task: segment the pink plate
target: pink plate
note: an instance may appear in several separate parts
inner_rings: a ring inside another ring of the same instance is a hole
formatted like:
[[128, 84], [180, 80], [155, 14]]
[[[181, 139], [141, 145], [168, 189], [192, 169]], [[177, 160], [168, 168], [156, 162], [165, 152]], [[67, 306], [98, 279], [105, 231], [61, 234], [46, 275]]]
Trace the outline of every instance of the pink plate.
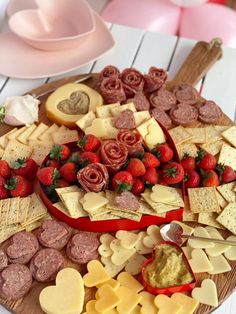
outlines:
[[7, 13], [8, 17], [9, 17], [15, 13], [22, 10], [29, 9], [36, 9], [37, 7], [36, 3], [32, 0], [10, 0], [8, 5], [7, 8]]
[[100, 57], [114, 46], [115, 43], [113, 38], [103, 21], [96, 13], [94, 13], [95, 17], [96, 31], [87, 36], [89, 36], [89, 38], [84, 45], [69, 50], [59, 51], [43, 51], [35, 49], [28, 45], [11, 33], [6, 33], [0, 34], [0, 74], [11, 77], [28, 79], [46, 77], [50, 77], [65, 73], [66, 72], [74, 70]]

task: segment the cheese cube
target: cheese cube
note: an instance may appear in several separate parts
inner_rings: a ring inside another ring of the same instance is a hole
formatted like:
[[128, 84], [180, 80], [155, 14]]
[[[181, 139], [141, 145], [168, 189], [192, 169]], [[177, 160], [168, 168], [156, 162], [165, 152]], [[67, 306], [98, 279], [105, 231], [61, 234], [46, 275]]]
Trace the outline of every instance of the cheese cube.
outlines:
[[76, 120], [76, 125], [81, 129], [84, 131], [85, 131], [85, 129], [92, 125], [93, 120], [97, 117], [96, 116], [94, 112], [92, 111], [90, 111], [86, 114], [82, 117], [82, 118], [77, 121]]
[[119, 107], [120, 105], [120, 103], [115, 103], [113, 104], [105, 105], [98, 107], [96, 107], [96, 114], [98, 118], [112, 117], [110, 116], [112, 116], [111, 111], [112, 108]]
[[134, 112], [136, 112], [136, 108], [134, 104], [135, 103], [129, 103], [127, 104], [123, 104], [125, 105], [118, 106], [114, 108], [111, 108], [110, 110], [113, 117], [118, 117], [121, 113], [122, 112], [128, 109]]

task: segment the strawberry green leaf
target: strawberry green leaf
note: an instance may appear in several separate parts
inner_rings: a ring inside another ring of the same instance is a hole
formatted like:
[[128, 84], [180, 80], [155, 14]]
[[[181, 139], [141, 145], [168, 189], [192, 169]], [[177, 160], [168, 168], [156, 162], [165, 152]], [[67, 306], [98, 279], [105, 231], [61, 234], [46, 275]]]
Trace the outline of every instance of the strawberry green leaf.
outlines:
[[21, 168], [26, 167], [26, 158], [21, 158], [23, 159], [17, 158], [19, 159], [16, 159], [13, 165], [14, 170], [15, 169], [17, 169]]
[[54, 159], [59, 160], [60, 156], [61, 158], [62, 148], [60, 144], [54, 144], [51, 149], [50, 154], [50, 158]]

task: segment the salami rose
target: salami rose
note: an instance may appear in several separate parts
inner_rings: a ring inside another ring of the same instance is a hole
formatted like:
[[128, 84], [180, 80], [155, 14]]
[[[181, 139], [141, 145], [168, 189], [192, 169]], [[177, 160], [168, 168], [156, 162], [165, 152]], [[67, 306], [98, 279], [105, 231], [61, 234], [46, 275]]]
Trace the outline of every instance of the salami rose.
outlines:
[[126, 146], [114, 140], [107, 140], [102, 143], [100, 153], [101, 155], [101, 159], [104, 165], [105, 165], [109, 172], [114, 172], [120, 170], [120, 169], [126, 161], [128, 156], [128, 150]]
[[131, 157], [136, 157], [144, 152], [144, 149], [142, 145], [142, 139], [139, 133], [132, 131], [121, 130], [117, 135], [117, 139], [116, 137], [117, 142], [123, 144], [121, 145], [125, 145], [128, 151], [128, 155]]
[[142, 91], [144, 86], [144, 82], [143, 75], [139, 71], [134, 68], [126, 68], [128, 69], [124, 69], [121, 74], [121, 79], [123, 83], [124, 89], [127, 97], [133, 97], [137, 91]]
[[166, 111], [170, 110], [176, 103], [176, 98], [174, 94], [167, 90], [163, 88], [159, 90], [154, 92], [150, 95], [150, 103], [152, 107], [153, 108], [157, 108], [161, 110]]
[[128, 99], [126, 102], [127, 103], [133, 102], [135, 105], [137, 111], [145, 111], [150, 109], [150, 104], [148, 100], [144, 94], [143, 92], [136, 92], [136, 93], [133, 98]]
[[109, 65], [105, 67], [100, 73], [99, 77], [100, 81], [101, 81], [106, 78], [119, 78], [120, 72], [118, 68], [112, 65]]
[[196, 89], [192, 86], [191, 85], [186, 83], [181, 83], [183, 84], [180, 84], [174, 88], [173, 93], [175, 94], [176, 98], [179, 103], [183, 103], [185, 104], [192, 105], [196, 103], [198, 98], [198, 93]]
[[181, 104], [177, 104], [174, 108], [172, 108], [170, 112], [170, 116], [173, 122], [173, 123], [177, 125], [188, 126], [192, 124], [197, 121], [198, 117], [198, 110], [193, 106], [186, 104], [179, 103]]
[[103, 164], [99, 163], [92, 163], [94, 164], [90, 164], [84, 168], [83, 168], [78, 172], [77, 177], [78, 181], [83, 189], [87, 192], [99, 192], [106, 189], [108, 185], [108, 183], [109, 177], [107, 169]]
[[165, 70], [154, 67], [150, 67], [148, 74], [144, 75], [145, 85], [145, 91], [149, 92], [150, 93], [155, 91], [159, 89], [163, 86], [166, 81], [168, 77], [167, 73]]
[[122, 82], [120, 79], [116, 78], [106, 78], [101, 81], [100, 90], [100, 92], [104, 100], [104, 102], [108, 104], [113, 103], [120, 102], [118, 103], [125, 101], [126, 97]]
[[213, 101], [205, 101], [201, 107], [199, 109], [199, 120], [203, 122], [204, 123], [208, 123], [212, 124], [216, 123], [223, 114], [223, 113], [219, 106]]

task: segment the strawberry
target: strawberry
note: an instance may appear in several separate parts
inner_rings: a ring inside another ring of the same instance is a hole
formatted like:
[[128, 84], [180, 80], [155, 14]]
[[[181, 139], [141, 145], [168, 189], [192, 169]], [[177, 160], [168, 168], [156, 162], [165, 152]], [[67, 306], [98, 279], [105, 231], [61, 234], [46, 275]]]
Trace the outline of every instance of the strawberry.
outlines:
[[36, 162], [33, 159], [29, 158], [24, 158], [15, 160], [13, 166], [13, 170], [16, 175], [20, 175], [31, 181], [35, 180], [38, 168], [38, 166]]
[[216, 172], [212, 170], [208, 170], [206, 171], [202, 170], [201, 172], [202, 182], [202, 186], [204, 187], [208, 187], [219, 186], [220, 184], [218, 176]]
[[120, 192], [124, 191], [128, 191], [132, 190], [134, 179], [133, 181], [133, 177], [129, 172], [125, 171], [121, 171], [117, 173], [116, 173], [112, 179], [112, 187], [114, 191]]
[[8, 189], [5, 188], [5, 186], [0, 186], [0, 200], [5, 199], [9, 197], [9, 193]]
[[68, 159], [70, 155], [70, 150], [67, 145], [61, 144], [54, 144], [51, 149], [50, 153], [50, 157], [51, 159], [60, 160], [62, 161]]
[[185, 173], [184, 177], [185, 187], [188, 188], [192, 188], [199, 187], [200, 185], [200, 177], [198, 173], [194, 170], [186, 170]]
[[141, 178], [146, 186], [150, 186], [155, 185], [158, 181], [158, 176], [157, 172], [155, 168], [148, 168], [147, 167], [146, 172]]
[[156, 156], [155, 157], [152, 153], [148, 152], [145, 152], [142, 158], [142, 161], [146, 169], [147, 168], [151, 168], [149, 167], [155, 168], [159, 166], [160, 165], [160, 161], [158, 160]]
[[50, 185], [54, 184], [54, 182], [60, 178], [60, 174], [58, 170], [56, 168], [52, 167], [46, 167], [38, 170], [37, 177], [40, 182], [46, 186], [50, 186]]
[[216, 159], [212, 154], [208, 153], [201, 149], [199, 150], [198, 150], [196, 159], [197, 167], [204, 170], [214, 170], [216, 166]]
[[216, 171], [219, 177], [221, 183], [228, 183], [235, 180], [236, 178], [236, 174], [234, 170], [229, 166], [221, 164], [218, 164], [216, 167]]
[[60, 180], [56, 180], [55, 183], [49, 186], [47, 186], [46, 190], [47, 194], [51, 196], [52, 197], [56, 197], [57, 199], [57, 194], [55, 190], [57, 188], [61, 188], [70, 186], [70, 183], [62, 179], [58, 179]]
[[49, 167], [53, 167], [57, 169], [61, 168], [60, 167], [60, 165], [59, 161], [58, 161], [54, 159], [50, 159], [46, 162], [46, 166]]
[[134, 181], [133, 186], [131, 192], [135, 195], [139, 195], [143, 192], [145, 187], [143, 182], [138, 178], [135, 178]]
[[63, 179], [58, 179], [60, 180], [57, 180], [55, 184], [56, 186], [56, 188], [61, 188], [70, 186], [70, 183]]
[[183, 166], [176, 162], [171, 162], [166, 164], [165, 164], [162, 169], [163, 173], [163, 180], [168, 184], [176, 184], [182, 181], [184, 177], [184, 171]]
[[97, 163], [101, 162], [100, 161], [100, 159], [98, 155], [93, 152], [82, 152], [80, 155], [81, 160], [86, 163], [83, 165], [86, 166], [86, 164]]
[[143, 163], [140, 159], [136, 158], [132, 158], [128, 164], [127, 168], [126, 166], [126, 171], [128, 171], [134, 177], [138, 177], [144, 175], [146, 171], [145, 167]]
[[9, 191], [11, 196], [14, 197], [25, 197], [33, 193], [33, 184], [21, 175], [13, 175], [7, 182], [6, 187]]
[[91, 134], [86, 134], [88, 135], [84, 135], [78, 142], [78, 146], [86, 151], [91, 152], [97, 151], [100, 147], [101, 145], [101, 141], [95, 136]]
[[77, 177], [77, 173], [78, 169], [76, 164], [72, 162], [66, 162], [59, 170], [60, 174], [63, 179], [69, 182], [71, 182], [76, 181]]
[[4, 177], [0, 176], [0, 187], [4, 186], [6, 183], [6, 179]]
[[188, 153], [184, 153], [184, 155], [181, 161], [181, 164], [185, 171], [186, 170], [194, 170], [196, 166], [195, 158], [191, 156], [190, 157]]
[[160, 161], [161, 162], [166, 162], [170, 161], [173, 157], [173, 151], [169, 146], [167, 143], [165, 143], [157, 145], [153, 152], [155, 155]]
[[11, 174], [11, 170], [9, 164], [8, 165], [7, 161], [4, 160], [0, 160], [0, 176], [4, 177], [6, 179], [10, 178]]

